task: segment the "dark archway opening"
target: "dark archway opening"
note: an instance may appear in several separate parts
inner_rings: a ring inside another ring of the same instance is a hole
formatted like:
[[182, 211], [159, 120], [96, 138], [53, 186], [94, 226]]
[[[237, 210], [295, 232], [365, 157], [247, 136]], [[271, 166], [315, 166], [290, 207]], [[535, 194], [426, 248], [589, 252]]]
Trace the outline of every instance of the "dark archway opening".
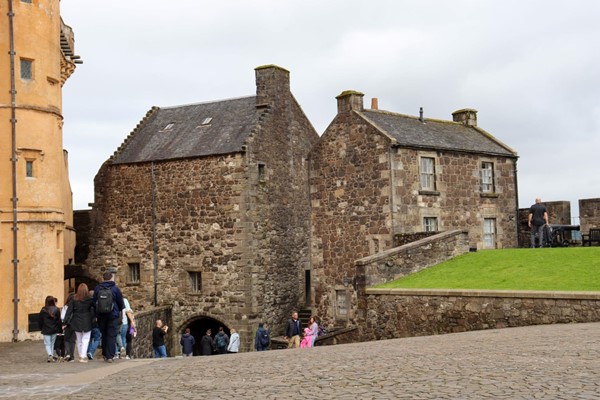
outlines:
[[230, 337], [230, 329], [225, 325], [219, 321], [211, 318], [206, 317], [202, 317], [192, 321], [183, 327], [182, 331], [180, 334], [184, 333], [186, 328], [190, 328], [191, 333], [195, 340], [194, 352], [193, 355], [196, 356], [200, 355], [200, 343], [202, 338], [206, 333], [209, 328], [211, 331], [211, 336], [213, 340], [218, 331], [219, 327], [223, 327], [224, 332]]

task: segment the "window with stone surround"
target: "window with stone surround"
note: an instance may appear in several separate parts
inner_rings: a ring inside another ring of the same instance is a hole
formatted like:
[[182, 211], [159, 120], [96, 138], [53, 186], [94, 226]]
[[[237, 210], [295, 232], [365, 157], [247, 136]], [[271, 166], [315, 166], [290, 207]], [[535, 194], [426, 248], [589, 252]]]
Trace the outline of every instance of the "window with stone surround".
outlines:
[[25, 164], [26, 170], [26, 177], [28, 178], [32, 178], [34, 177], [33, 160], [26, 160]]
[[138, 263], [128, 263], [129, 277], [128, 283], [135, 284], [141, 283], [140, 282], [140, 264]]
[[344, 290], [337, 290], [335, 291], [336, 295], [336, 315], [339, 317], [346, 317], [348, 314], [348, 295], [347, 290], [343, 289]]
[[260, 182], [264, 182], [265, 180], [265, 173], [266, 165], [263, 163], [258, 163], [258, 181]]
[[422, 190], [433, 191], [435, 190], [435, 159], [431, 157], [420, 157], [420, 181]]
[[438, 221], [437, 217], [424, 217], [423, 220], [423, 228], [424, 232], [437, 232], [438, 230]]
[[483, 238], [484, 244], [484, 248], [488, 249], [492, 249], [496, 248], [496, 218], [484, 218], [484, 224], [483, 228], [484, 234]]
[[202, 282], [201, 276], [201, 272], [197, 271], [188, 271], [191, 286], [190, 287], [190, 291], [193, 293], [197, 293], [201, 292]]
[[482, 162], [480, 172], [480, 189], [482, 193], [495, 193], [494, 182], [494, 164], [491, 162]]

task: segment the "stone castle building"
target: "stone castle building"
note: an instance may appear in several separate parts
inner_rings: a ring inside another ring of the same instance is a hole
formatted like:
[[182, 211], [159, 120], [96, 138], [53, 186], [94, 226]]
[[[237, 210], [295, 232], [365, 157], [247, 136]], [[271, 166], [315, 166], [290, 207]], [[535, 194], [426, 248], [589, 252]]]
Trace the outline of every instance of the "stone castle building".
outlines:
[[89, 278], [99, 280], [106, 268], [115, 268], [117, 282], [137, 310], [168, 304], [173, 306], [173, 320], [176, 330], [189, 327], [198, 339], [211, 327], [215, 333], [217, 327], [235, 328], [241, 333], [243, 351], [252, 348], [253, 333], [261, 319], [271, 326], [280, 326], [290, 312], [303, 302], [303, 273], [309, 269], [310, 205], [308, 194], [308, 154], [318, 139], [318, 135], [290, 91], [289, 72], [277, 66], [256, 67], [256, 95], [221, 101], [151, 109], [112, 157], [102, 166], [95, 179], [95, 200], [92, 211], [89, 254], [86, 263]]
[[37, 316], [47, 295], [56, 296], [60, 305], [64, 300], [64, 266], [73, 261], [75, 242], [71, 191], [69, 182], [67, 152], [63, 149], [62, 130], [62, 87], [80, 61], [74, 53], [74, 38], [72, 30], [60, 18], [59, 0], [10, 0], [0, 2], [0, 114], [0, 263], [3, 273], [0, 288], [4, 298], [0, 305], [0, 341], [22, 340], [37, 337]]
[[516, 152], [477, 126], [476, 110], [468, 109], [453, 112], [453, 122], [404, 115], [378, 110], [375, 98], [371, 109], [364, 109], [362, 92], [348, 91], [338, 95], [338, 113], [311, 153], [311, 169], [310, 188], [312, 212], [311, 238], [313, 310], [330, 325], [355, 324], [357, 305], [355, 260], [397, 247], [402, 236], [412, 236], [416, 233], [461, 230], [468, 232], [469, 246], [474, 249], [517, 247], [517, 229]]

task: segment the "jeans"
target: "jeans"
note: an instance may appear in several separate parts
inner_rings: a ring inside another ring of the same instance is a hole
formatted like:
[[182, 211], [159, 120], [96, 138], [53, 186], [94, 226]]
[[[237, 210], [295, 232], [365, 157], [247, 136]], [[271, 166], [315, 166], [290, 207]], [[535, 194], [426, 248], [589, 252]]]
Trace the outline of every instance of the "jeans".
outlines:
[[99, 329], [97, 328], [93, 328], [91, 332], [91, 337], [87, 351], [87, 355], [88, 353], [91, 357], [92, 360], [94, 356], [97, 349], [101, 342], [101, 333]]
[[543, 247], [544, 245], [544, 226], [546, 225], [533, 225], [532, 223], [531, 228], [531, 248], [535, 248], [535, 240], [536, 236], [538, 237], [539, 247]]
[[167, 357], [166, 346], [164, 345], [160, 345], [162, 346], [155, 346], [153, 347], [154, 351], [154, 358], [165, 358]]
[[76, 344], [78, 353], [80, 358], [86, 358], [87, 356], [87, 351], [90, 339], [91, 331], [86, 331], [88, 332], [75, 332], [76, 336]]
[[57, 334], [53, 334], [49, 335], [43, 335], [44, 337], [44, 345], [48, 356], [53, 356], [54, 352], [54, 345], [56, 340]]
[[97, 320], [98, 322], [98, 327], [102, 335], [101, 344], [102, 342], [102, 355], [107, 359], [113, 359], [115, 355], [116, 344], [116, 340], [118, 325], [118, 318], [113, 318], [110, 316], [98, 316]]

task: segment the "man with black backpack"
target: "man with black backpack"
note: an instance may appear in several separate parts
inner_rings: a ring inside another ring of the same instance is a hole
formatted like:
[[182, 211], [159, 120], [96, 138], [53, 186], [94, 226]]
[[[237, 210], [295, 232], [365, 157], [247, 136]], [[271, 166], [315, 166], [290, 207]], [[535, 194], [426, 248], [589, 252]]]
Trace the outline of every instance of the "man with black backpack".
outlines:
[[264, 351], [268, 350], [270, 343], [270, 336], [268, 330], [264, 326], [264, 322], [259, 322], [259, 326], [256, 332], [255, 339], [255, 349], [258, 351]]
[[105, 361], [112, 363], [115, 356], [117, 331], [121, 316], [121, 312], [125, 307], [123, 296], [120, 290], [116, 285], [114, 281], [114, 277], [112, 272], [104, 272], [103, 277], [104, 281], [96, 286], [93, 297], [98, 327], [102, 335], [102, 354]]
[[229, 344], [229, 338], [227, 334], [225, 334], [223, 327], [219, 327], [218, 333], [215, 336], [214, 341], [216, 349], [218, 354], [226, 354], [227, 352], [227, 348]]

